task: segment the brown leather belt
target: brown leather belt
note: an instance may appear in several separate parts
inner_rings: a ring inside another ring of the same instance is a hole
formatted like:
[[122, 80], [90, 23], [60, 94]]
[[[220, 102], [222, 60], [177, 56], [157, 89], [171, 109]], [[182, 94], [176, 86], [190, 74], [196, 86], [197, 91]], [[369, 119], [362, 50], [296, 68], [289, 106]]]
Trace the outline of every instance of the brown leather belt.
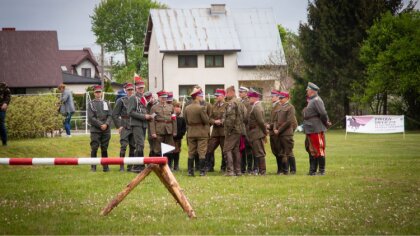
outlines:
[[158, 120], [156, 120], [156, 122], [163, 123], [169, 123], [167, 124], [172, 123], [172, 121]]
[[200, 123], [191, 123], [186, 125], [193, 126], [204, 126], [204, 124]]

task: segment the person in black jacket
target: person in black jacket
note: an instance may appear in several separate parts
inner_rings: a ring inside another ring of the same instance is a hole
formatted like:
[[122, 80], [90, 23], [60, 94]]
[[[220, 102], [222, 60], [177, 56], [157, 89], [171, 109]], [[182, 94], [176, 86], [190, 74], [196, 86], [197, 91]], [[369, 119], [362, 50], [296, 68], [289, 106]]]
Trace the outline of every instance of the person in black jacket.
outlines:
[[186, 132], [186, 124], [185, 120], [181, 115], [181, 104], [178, 102], [174, 102], [173, 104], [176, 115], [177, 125], [177, 130], [175, 138], [174, 136], [175, 149], [173, 152], [174, 167], [173, 168], [174, 172], [179, 170], [179, 160], [181, 149], [182, 139]]

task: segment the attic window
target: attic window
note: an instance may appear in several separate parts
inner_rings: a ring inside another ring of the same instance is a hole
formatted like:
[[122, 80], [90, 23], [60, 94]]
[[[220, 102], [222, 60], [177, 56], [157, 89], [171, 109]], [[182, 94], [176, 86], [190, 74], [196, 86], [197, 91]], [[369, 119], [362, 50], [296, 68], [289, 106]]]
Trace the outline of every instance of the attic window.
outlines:
[[65, 66], [61, 66], [61, 70], [63, 71], [67, 71], [67, 67]]
[[91, 69], [89, 68], [82, 68], [82, 76], [87, 77], [91, 77]]

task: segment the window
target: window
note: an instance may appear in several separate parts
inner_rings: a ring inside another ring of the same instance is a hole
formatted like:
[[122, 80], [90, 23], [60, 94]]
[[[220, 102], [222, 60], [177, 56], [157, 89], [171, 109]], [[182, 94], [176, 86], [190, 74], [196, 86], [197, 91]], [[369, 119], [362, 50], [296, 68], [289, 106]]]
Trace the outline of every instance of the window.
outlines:
[[205, 67], [224, 67], [224, 56], [222, 55], [205, 55]]
[[208, 94], [213, 95], [214, 95], [214, 94], [217, 88], [218, 89], [224, 89], [224, 85], [222, 84], [217, 84], [215, 85], [205, 85], [205, 89], [206, 97]]
[[63, 71], [67, 71], [67, 67], [65, 66], [61, 66], [61, 70]]
[[91, 77], [91, 69], [89, 68], [82, 68], [82, 76], [87, 77]]
[[194, 89], [194, 85], [179, 85], [179, 101], [182, 102], [185, 97], [189, 97], [189, 96], [193, 90]]
[[196, 68], [197, 66], [197, 55], [179, 55], [178, 58], [178, 67], [181, 68]]

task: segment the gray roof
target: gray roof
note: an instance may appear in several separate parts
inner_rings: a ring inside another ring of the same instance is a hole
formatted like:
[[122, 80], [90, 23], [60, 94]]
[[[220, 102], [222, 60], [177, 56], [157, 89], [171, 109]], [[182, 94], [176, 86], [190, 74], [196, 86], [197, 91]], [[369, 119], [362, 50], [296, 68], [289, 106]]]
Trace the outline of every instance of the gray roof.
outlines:
[[62, 72], [63, 76], [63, 80], [64, 84], [101, 84], [101, 80], [97, 78], [93, 78], [81, 76], [73, 74]]
[[160, 52], [192, 52], [215, 51], [238, 51], [238, 66], [255, 66], [269, 64], [268, 62], [270, 57], [274, 58], [278, 65], [286, 65], [286, 63], [280, 37], [274, 17], [272, 9], [227, 9], [225, 14], [210, 14], [210, 8], [205, 8], [201, 9], [154, 9], [150, 11], [149, 23], [145, 43], [145, 53], [146, 55], [149, 47], [152, 27], [155, 33]]

